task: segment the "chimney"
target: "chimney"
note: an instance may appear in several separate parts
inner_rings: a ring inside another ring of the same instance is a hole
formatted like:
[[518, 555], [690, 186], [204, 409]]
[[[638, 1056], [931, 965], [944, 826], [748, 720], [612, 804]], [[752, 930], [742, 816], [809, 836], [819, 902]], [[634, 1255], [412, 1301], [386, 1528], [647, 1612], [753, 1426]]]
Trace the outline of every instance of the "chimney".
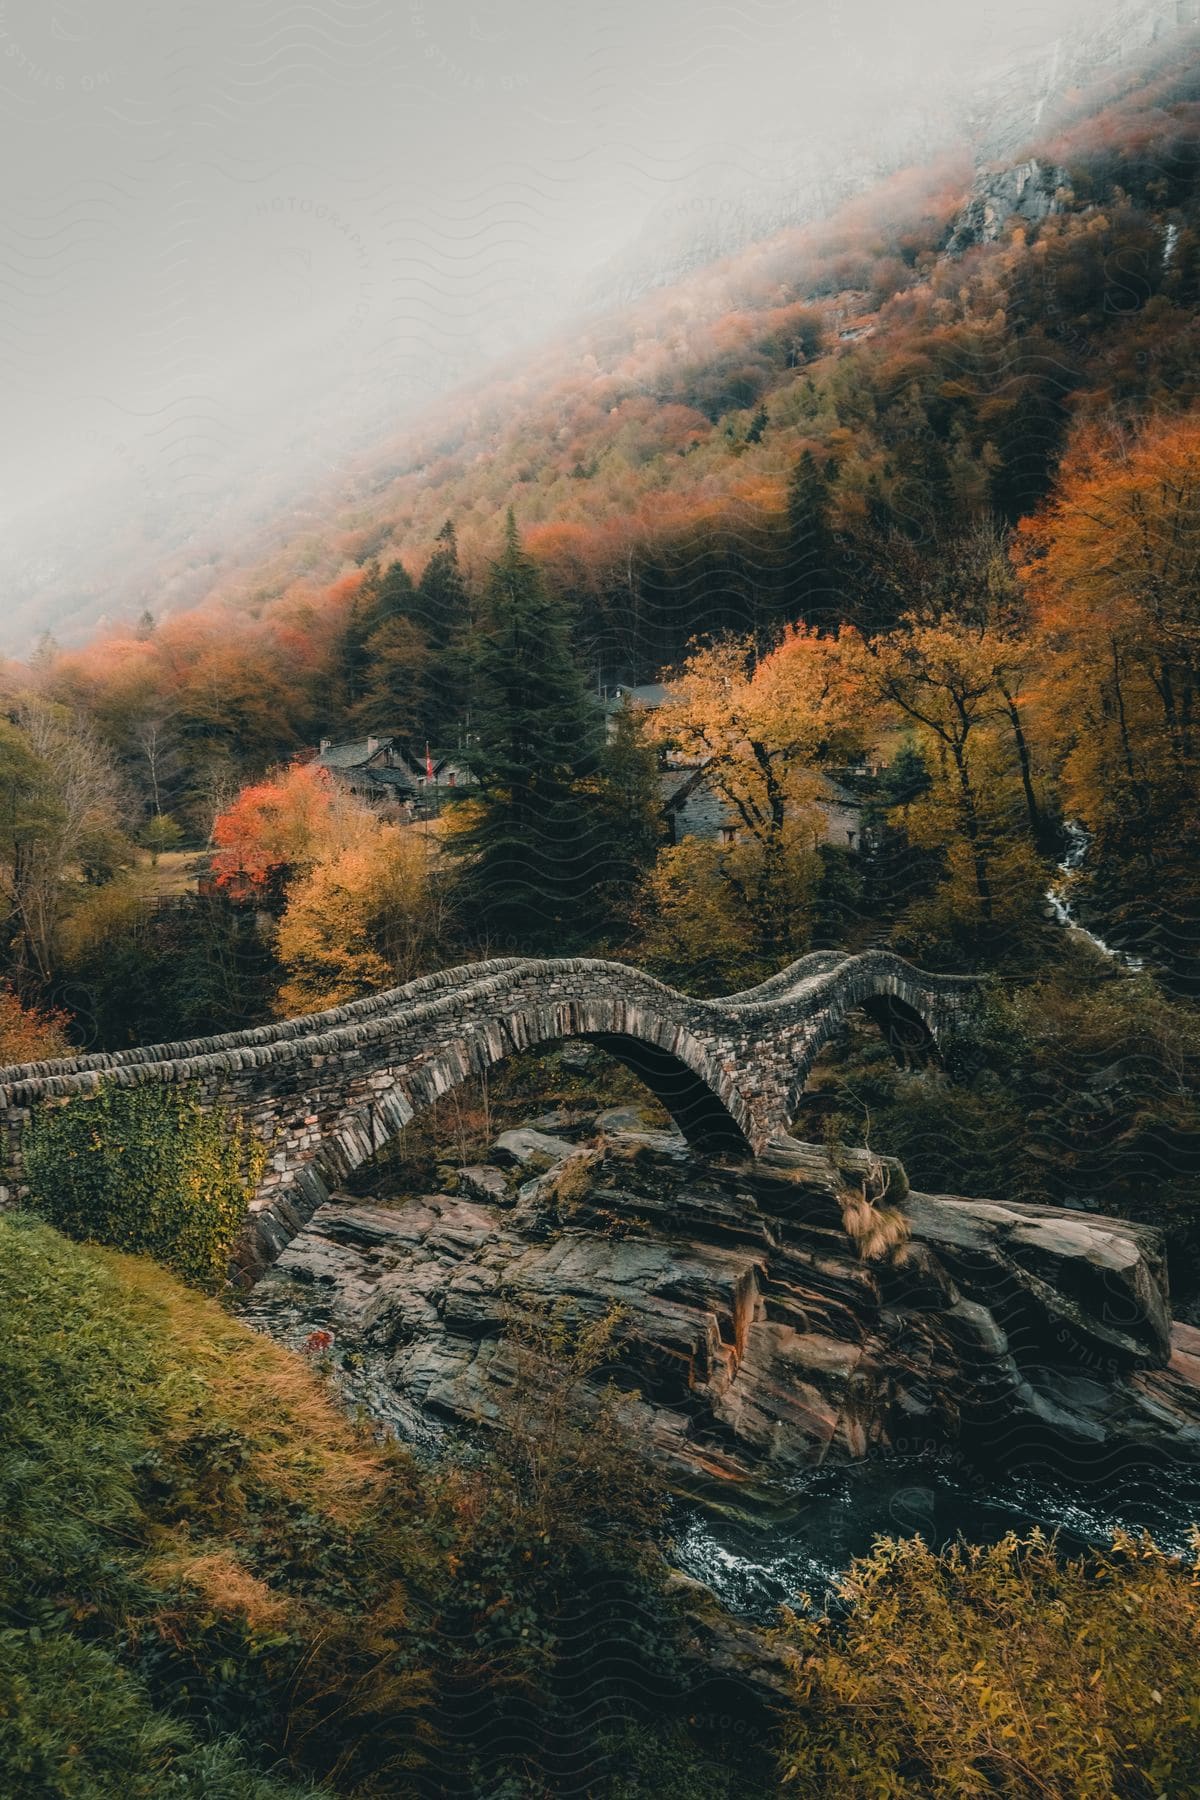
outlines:
[[321, 737], [319, 744], [319, 749], [318, 754], [323, 756], [328, 751], [333, 741], [327, 737]]
[[380, 740], [377, 736], [369, 735], [366, 741], [366, 751], [368, 759], [376, 754], [380, 747]]

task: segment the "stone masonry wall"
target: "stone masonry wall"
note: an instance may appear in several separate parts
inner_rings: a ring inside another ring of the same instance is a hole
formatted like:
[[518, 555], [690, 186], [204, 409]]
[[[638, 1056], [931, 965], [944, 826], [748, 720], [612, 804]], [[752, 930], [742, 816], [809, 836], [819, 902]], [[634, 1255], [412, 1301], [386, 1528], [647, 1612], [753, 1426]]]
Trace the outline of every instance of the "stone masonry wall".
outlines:
[[267, 1146], [270, 1164], [254, 1200], [239, 1261], [250, 1278], [275, 1256], [325, 1196], [328, 1182], [358, 1165], [442, 1094], [513, 1054], [565, 1037], [597, 1038], [636, 1068], [695, 1144], [757, 1155], [788, 1123], [816, 1056], [857, 1005], [891, 1007], [922, 1026], [936, 1043], [970, 1007], [975, 985], [964, 978], [929, 976], [884, 951], [851, 956], [819, 951], [755, 988], [721, 1000], [690, 999], [633, 967], [591, 959], [502, 959], [446, 971], [325, 1013], [224, 1036], [0, 1070], [0, 1205], [18, 1202], [25, 1192], [20, 1140], [32, 1110], [93, 1093], [104, 1083], [188, 1082], [204, 1104], [235, 1110]]

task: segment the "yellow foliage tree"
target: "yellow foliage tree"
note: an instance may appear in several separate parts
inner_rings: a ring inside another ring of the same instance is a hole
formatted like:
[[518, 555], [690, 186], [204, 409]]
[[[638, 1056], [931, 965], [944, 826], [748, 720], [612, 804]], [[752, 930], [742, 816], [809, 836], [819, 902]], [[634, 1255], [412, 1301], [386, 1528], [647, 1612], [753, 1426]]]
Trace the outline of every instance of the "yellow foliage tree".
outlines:
[[911, 843], [944, 852], [946, 877], [932, 905], [923, 908], [924, 924], [940, 938], [961, 928], [988, 933], [1028, 918], [1043, 883], [1036, 837], [1040, 824], [1026, 724], [1027, 698], [1032, 653], [1027, 638], [1009, 622], [997, 622], [985, 607], [956, 614], [934, 611], [907, 614], [895, 630], [875, 640], [866, 659], [877, 700], [918, 737], [932, 779], [928, 793], [904, 808], [903, 827]]
[[[819, 805], [822, 765], [859, 753], [872, 731], [873, 711], [863, 673], [863, 644], [852, 627], [827, 635], [800, 624], [788, 631], [773, 652], [759, 658], [751, 638], [728, 638], [694, 650], [670, 686], [670, 702], [654, 715], [652, 729], [677, 764], [703, 766], [709, 785], [726, 801], [738, 840], [726, 850], [663, 852], [652, 890], [660, 923], [649, 932], [669, 962], [672, 933], [694, 938], [701, 958], [706, 917], [722, 942], [725, 919], [738, 918], [769, 963], [797, 949], [804, 935], [805, 915], [820, 875], [818, 851], [826, 825]], [[694, 896], [685, 891], [689, 880], [697, 883]]]
[[283, 1017], [318, 1011], [410, 979], [424, 968], [440, 935], [440, 893], [432, 873], [429, 843], [420, 832], [400, 826], [379, 824], [369, 838], [338, 851], [292, 887], [278, 930], [277, 952], [287, 975], [277, 998], [277, 1010]]
[[850, 626], [827, 636], [801, 624], [788, 630], [776, 649], [760, 659], [751, 638], [727, 638], [694, 651], [670, 686], [670, 702], [652, 717], [655, 734], [670, 746], [679, 762], [705, 765], [710, 784], [726, 798], [746, 833], [770, 852], [779, 848], [790, 828], [816, 842], [821, 826], [814, 802], [819, 789], [818, 767], [860, 751], [870, 732], [871, 716], [863, 675], [861, 638]]
[[639, 951], [664, 979], [693, 993], [727, 993], [763, 977], [769, 970], [767, 962], [757, 953], [753, 934], [746, 927], [744, 888], [739, 892], [739, 869], [756, 856], [752, 846], [740, 845], [729, 847], [691, 837], [661, 851], [649, 878], [643, 909], [644, 933]]

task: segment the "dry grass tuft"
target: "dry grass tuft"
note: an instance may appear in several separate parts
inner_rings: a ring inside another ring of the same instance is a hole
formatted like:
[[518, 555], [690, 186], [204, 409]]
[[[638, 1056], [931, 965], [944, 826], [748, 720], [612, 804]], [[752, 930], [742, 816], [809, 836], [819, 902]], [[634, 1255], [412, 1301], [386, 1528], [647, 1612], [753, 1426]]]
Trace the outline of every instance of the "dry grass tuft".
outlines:
[[293, 1613], [293, 1604], [287, 1597], [277, 1594], [262, 1580], [245, 1567], [229, 1549], [209, 1549], [193, 1555], [181, 1554], [165, 1556], [149, 1564], [145, 1573], [166, 1585], [183, 1587], [192, 1591], [215, 1613], [241, 1616], [253, 1632], [269, 1632], [285, 1625]]
[[601, 1159], [600, 1151], [587, 1151], [571, 1157], [560, 1164], [548, 1174], [539, 1190], [539, 1199], [555, 1204], [560, 1211], [569, 1211], [585, 1199], [590, 1189], [594, 1171]]
[[890, 1171], [882, 1159], [872, 1156], [857, 1190], [845, 1184], [839, 1194], [844, 1229], [855, 1244], [861, 1261], [878, 1262], [891, 1257], [898, 1248], [908, 1241], [912, 1231], [908, 1221], [897, 1206], [884, 1204], [890, 1185]]

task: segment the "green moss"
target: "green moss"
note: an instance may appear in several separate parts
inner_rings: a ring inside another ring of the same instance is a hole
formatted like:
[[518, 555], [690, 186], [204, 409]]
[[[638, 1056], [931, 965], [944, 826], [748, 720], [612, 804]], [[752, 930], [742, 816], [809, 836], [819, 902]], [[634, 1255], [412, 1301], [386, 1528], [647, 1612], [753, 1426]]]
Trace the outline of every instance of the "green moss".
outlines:
[[265, 1166], [266, 1148], [218, 1109], [202, 1107], [191, 1089], [159, 1085], [124, 1089], [107, 1083], [95, 1094], [34, 1112], [23, 1143], [25, 1174], [36, 1210], [73, 1237], [152, 1256], [195, 1285], [213, 1287], [224, 1278], [233, 1244]]

